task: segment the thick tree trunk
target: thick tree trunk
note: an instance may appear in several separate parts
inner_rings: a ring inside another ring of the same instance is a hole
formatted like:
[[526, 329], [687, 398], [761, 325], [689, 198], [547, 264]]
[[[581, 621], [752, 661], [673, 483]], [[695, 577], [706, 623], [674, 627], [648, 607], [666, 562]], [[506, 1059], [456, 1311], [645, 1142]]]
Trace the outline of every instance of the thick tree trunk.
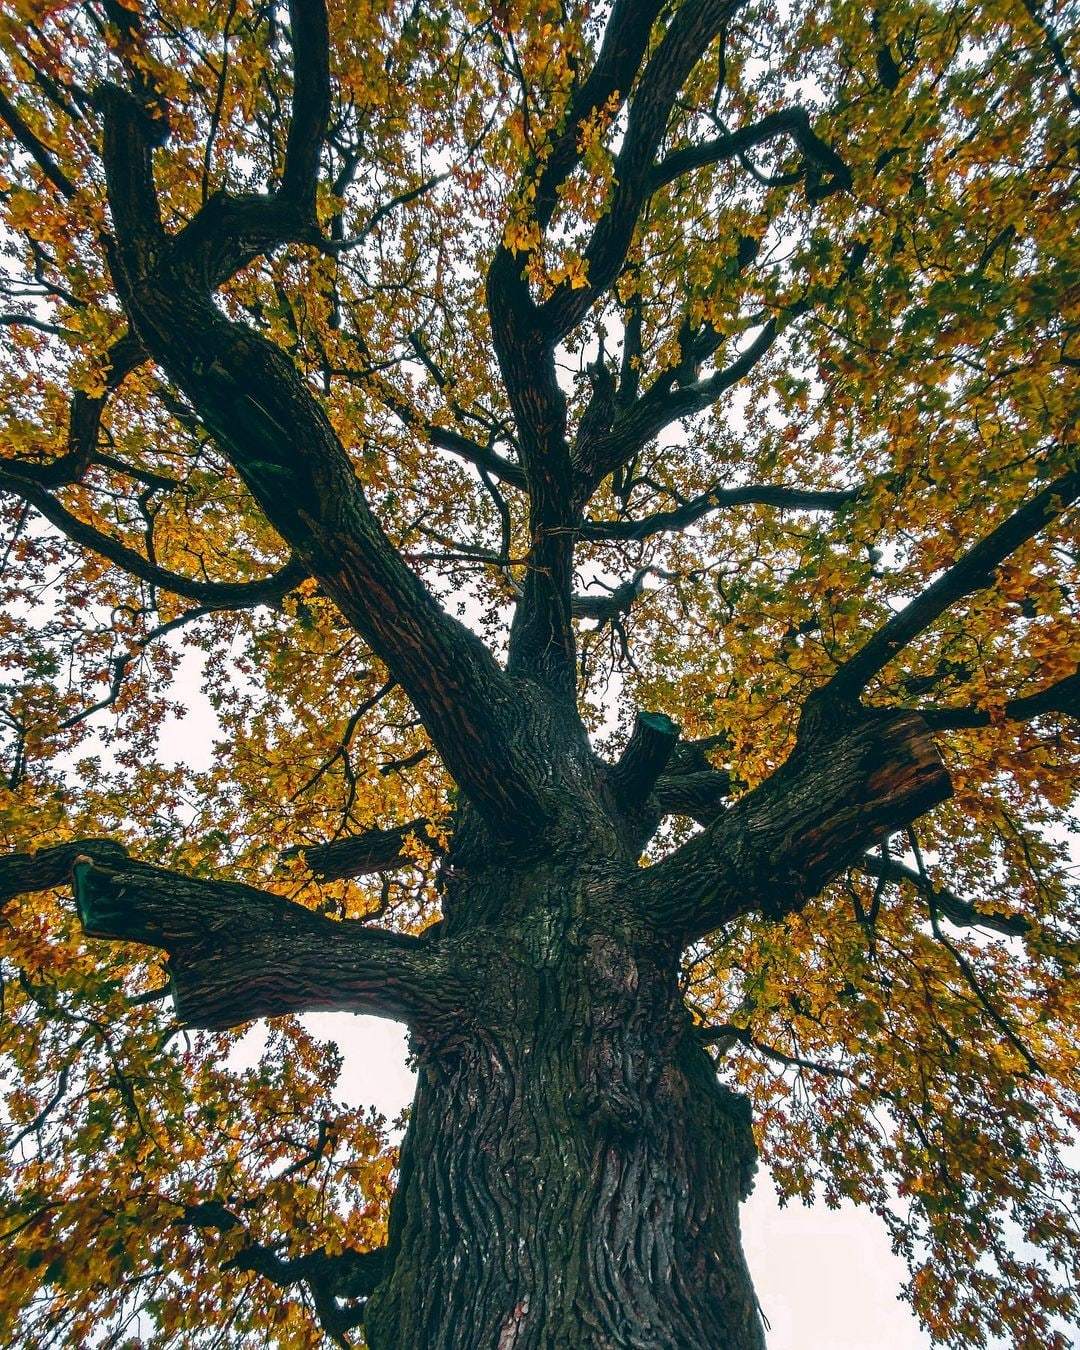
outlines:
[[362, 1312], [370, 1350], [759, 1350], [765, 1341], [739, 1238], [738, 1205], [749, 1189], [755, 1158], [746, 1102], [722, 1088], [693, 1028], [678, 982], [680, 953], [695, 937], [754, 911], [774, 920], [799, 908], [877, 840], [947, 796], [950, 784], [924, 724], [912, 714], [829, 707], [807, 722], [786, 764], [660, 864], [637, 865], [658, 816], [651, 793], [672, 756], [673, 727], [645, 717], [617, 766], [595, 757], [579, 721], [544, 709], [523, 685], [517, 712], [531, 735], [512, 753], [537, 765], [536, 793], [546, 810], [513, 830], [513, 844], [466, 800], [459, 800], [441, 870], [442, 920], [419, 939], [373, 930], [357, 919], [334, 922], [279, 896], [244, 885], [186, 877], [125, 859], [75, 861], [75, 894], [87, 934], [149, 943], [167, 950], [176, 1011], [192, 1024], [226, 1028], [258, 1015], [332, 1007], [376, 1011], [410, 1023], [421, 1076], [391, 1213], [385, 1272]]
[[420, 1075], [391, 1218], [391, 1273], [369, 1304], [364, 1328], [371, 1350], [630, 1350], [758, 1350], [764, 1344], [756, 1302], [741, 1250], [737, 1207], [750, 1188], [755, 1158], [746, 1102], [718, 1085], [713, 1067], [694, 1035], [677, 983], [677, 951], [620, 910], [618, 880], [548, 870], [529, 879], [519, 876], [507, 896], [470, 897], [468, 909], [502, 913], [505, 918], [467, 938], [486, 993], [480, 1017], [447, 1036], [417, 1045]]

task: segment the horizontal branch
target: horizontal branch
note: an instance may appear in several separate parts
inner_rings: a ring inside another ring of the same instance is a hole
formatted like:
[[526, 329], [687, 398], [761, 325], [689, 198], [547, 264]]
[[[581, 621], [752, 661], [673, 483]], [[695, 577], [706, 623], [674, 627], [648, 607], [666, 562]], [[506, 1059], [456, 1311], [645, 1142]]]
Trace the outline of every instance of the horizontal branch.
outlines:
[[70, 881], [73, 864], [78, 857], [87, 857], [102, 863], [123, 863], [127, 855], [124, 846], [110, 839], [85, 838], [70, 841], [31, 852], [18, 852], [0, 855], [0, 907], [13, 898], [19, 895], [66, 885]]
[[666, 155], [653, 169], [649, 178], [649, 191], [654, 191], [690, 171], [732, 159], [780, 135], [790, 135], [806, 159], [828, 175], [812, 194], [817, 199], [834, 191], [850, 187], [851, 172], [835, 150], [813, 132], [808, 112], [800, 106], [768, 114], [758, 122], [726, 135], [697, 144], [680, 147]]
[[580, 537], [589, 540], [642, 540], [662, 532], [683, 530], [714, 510], [750, 504], [771, 506], [783, 509], [815, 511], [839, 511], [856, 500], [860, 494], [858, 489], [836, 490], [815, 490], [766, 485], [750, 485], [736, 488], [713, 487], [670, 511], [657, 512], [638, 520], [585, 520], [579, 530]]
[[395, 869], [409, 861], [408, 843], [416, 839], [426, 847], [438, 850], [438, 845], [428, 832], [429, 822], [424, 818], [418, 818], [404, 824], [384, 829], [375, 828], [356, 835], [292, 851], [300, 853], [316, 878], [326, 881], [363, 876]]
[[[361, 1323], [362, 1305], [387, 1274], [387, 1249], [382, 1247], [363, 1252], [347, 1249], [331, 1254], [325, 1247], [294, 1257], [282, 1257], [275, 1246], [248, 1240], [235, 1251], [222, 1269], [257, 1273], [283, 1289], [302, 1282], [310, 1291], [317, 1316], [325, 1330], [342, 1346], [347, 1345], [343, 1335]], [[243, 1220], [219, 1201], [207, 1201], [187, 1205], [174, 1225], [199, 1230], [210, 1228], [232, 1233], [244, 1227]], [[354, 1307], [340, 1307], [340, 1300], [350, 1301]]]
[[134, 861], [102, 862], [80, 857], [72, 870], [80, 920], [88, 936], [156, 946], [168, 953], [171, 991], [178, 1018], [187, 1025], [222, 1030], [256, 1018], [317, 1010], [344, 1010], [393, 1018], [420, 1026], [461, 1017], [465, 990], [436, 943], [376, 929], [357, 920], [332, 921], [278, 895], [238, 883], [202, 880]]
[[999, 713], [973, 706], [952, 708], [948, 707], [932, 707], [920, 709], [920, 714], [934, 730], [952, 730], [984, 727], [992, 724], [999, 715], [1007, 721], [1029, 721], [1051, 712], [1056, 712], [1074, 719], [1080, 719], [1080, 670], [1071, 675], [1035, 693], [1006, 701]]
[[641, 907], [665, 930], [687, 943], [748, 913], [759, 912], [772, 919], [798, 910], [885, 834], [905, 825], [949, 796], [952, 788], [928, 728], [916, 714], [859, 711], [801, 738], [786, 762], [767, 780], [739, 800], [673, 854], [636, 875]]
[[671, 768], [657, 780], [650, 798], [651, 805], [663, 816], [672, 815], [686, 816], [702, 824], [711, 823], [726, 806], [732, 794], [732, 778], [727, 772], [706, 764], [698, 768], [679, 771]]
[[42, 487], [0, 467], [0, 491], [8, 491], [26, 501], [74, 543], [97, 554], [133, 576], [163, 590], [195, 601], [200, 605], [215, 609], [235, 609], [276, 604], [308, 576], [308, 571], [295, 556], [275, 572], [260, 580], [231, 582], [202, 580], [181, 575], [152, 562], [137, 551], [80, 519]]
[[[946, 889], [934, 887], [934, 898], [940, 912], [957, 927], [981, 927], [1009, 936], [1022, 936], [1031, 930], [1031, 922], [1025, 917], [1016, 913], [984, 911]], [[921, 890], [924, 884], [918, 872], [890, 858], [882, 858], [869, 854], [858, 860], [857, 869], [867, 875], [888, 881], [907, 884]]]

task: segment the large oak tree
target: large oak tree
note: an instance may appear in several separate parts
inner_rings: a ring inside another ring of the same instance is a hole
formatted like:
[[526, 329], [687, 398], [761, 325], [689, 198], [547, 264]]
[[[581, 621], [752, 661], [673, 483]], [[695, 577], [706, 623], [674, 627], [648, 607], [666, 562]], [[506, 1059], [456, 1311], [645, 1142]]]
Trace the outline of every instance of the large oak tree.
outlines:
[[[3, 697], [3, 1049], [6, 1077], [0, 1336], [15, 1345], [318, 1345], [324, 1337], [383, 1350], [761, 1347], [765, 1333], [739, 1243], [738, 1212], [761, 1152], [784, 1193], [874, 1206], [913, 1270], [908, 1295], [932, 1334], [949, 1345], [1061, 1346], [1075, 1299], [1077, 1188], [1065, 1152], [1077, 1119], [1076, 899], [1063, 843], [1078, 752], [1077, 368], [1080, 364], [1080, 51], [1076, 25], [1038, 0], [859, 0], [365, 3], [317, 0], [7, 0], [0, 18]], [[420, 1079], [399, 1157], [380, 1119], [335, 1100], [340, 1057], [292, 1016], [313, 1009], [372, 1013], [406, 1022]], [[218, 739], [177, 762], [158, 751], [182, 658], [217, 711]], [[234, 1054], [241, 1027], [274, 1017], [263, 1051]]]

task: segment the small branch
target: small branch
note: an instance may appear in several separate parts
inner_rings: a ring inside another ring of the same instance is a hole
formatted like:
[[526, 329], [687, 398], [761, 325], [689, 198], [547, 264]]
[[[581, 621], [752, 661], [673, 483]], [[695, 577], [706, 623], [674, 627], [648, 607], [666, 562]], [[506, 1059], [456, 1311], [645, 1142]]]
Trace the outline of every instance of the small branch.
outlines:
[[[780, 327], [776, 319], [769, 319], [750, 343], [729, 365], [703, 378], [671, 390], [665, 378], [658, 379], [647, 391], [616, 418], [609, 434], [594, 439], [585, 449], [587, 453], [579, 468], [589, 485], [595, 487], [672, 422], [705, 410], [753, 370], [769, 351], [779, 335]], [[804, 312], [807, 306], [801, 303], [788, 312], [793, 317]]]
[[76, 187], [56, 162], [55, 156], [34, 133], [4, 93], [0, 89], [0, 118], [7, 126], [13, 136], [38, 165], [47, 181], [67, 200], [75, 195]]
[[1043, 1073], [1040, 1064], [1012, 1029], [1007, 1020], [997, 1009], [983, 989], [966, 957], [942, 934], [938, 920], [938, 895], [928, 876], [922, 854], [914, 830], [909, 827], [907, 831], [908, 841], [917, 862], [920, 889], [927, 901], [934, 938], [948, 951], [961, 973], [962, 977], [994, 1024], [1019, 1054], [1031, 1072]]
[[[274, 1246], [256, 1242], [246, 1242], [222, 1268], [257, 1273], [283, 1289], [302, 1282], [309, 1288], [317, 1315], [323, 1327], [340, 1346], [346, 1346], [345, 1335], [362, 1321], [362, 1305], [389, 1272], [388, 1252], [385, 1247], [362, 1252], [347, 1249], [331, 1256], [324, 1248], [292, 1258], [282, 1258]], [[243, 1227], [242, 1220], [218, 1200], [186, 1205], [175, 1226], [199, 1229], [214, 1228], [226, 1233]], [[361, 1307], [341, 1308], [337, 1300], [348, 1300], [359, 1303]]]
[[600, 626], [629, 611], [634, 602], [642, 593], [645, 579], [654, 569], [645, 567], [637, 570], [631, 578], [616, 587], [607, 595], [573, 595], [571, 601], [571, 612], [573, 617], [595, 620]]
[[[1052, 711], [1080, 721], [1080, 671], [1035, 693], [1007, 701], [1001, 709], [1001, 716], [1008, 721], [1030, 721]], [[983, 727], [993, 724], [996, 716], [986, 709], [972, 706], [959, 708], [935, 707], [920, 709], [920, 714], [934, 730], [951, 730]]]
[[262, 580], [233, 582], [205, 581], [175, 573], [152, 562], [134, 549], [78, 518], [46, 490], [0, 467], [0, 490], [8, 491], [28, 502], [46, 519], [74, 543], [98, 554], [131, 575], [167, 592], [181, 596], [213, 609], [237, 609], [277, 603], [307, 577], [308, 572], [295, 556], [278, 570]]
[[719, 1025], [697, 1028], [697, 1035], [704, 1044], [719, 1045], [724, 1051], [735, 1043], [739, 1043], [786, 1067], [794, 1067], [847, 1081], [853, 1081], [853, 1076], [838, 1066], [825, 1064], [787, 1053], [757, 1040], [748, 1029], [727, 1023]]
[[[662, 815], [676, 815], [687, 816], [704, 825], [711, 823], [729, 802], [733, 788], [731, 774], [705, 763], [700, 768], [677, 771], [671, 763], [667, 771], [656, 781], [650, 801]], [[673, 761], [678, 757], [677, 747]]]
[[858, 490], [808, 490], [766, 485], [732, 488], [714, 487], [670, 511], [658, 512], [638, 520], [585, 520], [579, 531], [581, 538], [592, 540], [643, 540], [661, 532], [683, 530], [713, 511], [748, 504], [766, 505], [783, 509], [832, 512], [839, 511], [854, 502], [860, 494]]
[[[997, 913], [983, 911], [946, 889], [936, 888], [934, 892], [935, 903], [942, 914], [957, 927], [981, 927], [1009, 936], [1023, 936], [1031, 930], [1031, 922], [1024, 916], [1013, 913]], [[924, 884], [919, 873], [890, 858], [879, 858], [869, 853], [855, 864], [858, 870], [883, 882], [907, 883], [921, 890]]]
[[90, 395], [80, 390], [74, 392], [69, 405], [68, 447], [64, 454], [51, 461], [39, 462], [15, 456], [5, 456], [0, 463], [0, 467], [41, 488], [55, 488], [81, 480], [95, 454], [101, 418], [108, 398], [131, 372], [145, 360], [145, 354], [136, 338], [129, 333], [118, 339], [109, 349], [103, 374], [105, 391], [98, 395]]
[[997, 567], [1012, 553], [1054, 520], [1080, 495], [1080, 469], [1071, 470], [1042, 490], [982, 539], [928, 587], [887, 622], [838, 668], [829, 681], [812, 697], [815, 705], [830, 700], [855, 700], [870, 680], [918, 635], [930, 627], [949, 607], [965, 596], [992, 584]]

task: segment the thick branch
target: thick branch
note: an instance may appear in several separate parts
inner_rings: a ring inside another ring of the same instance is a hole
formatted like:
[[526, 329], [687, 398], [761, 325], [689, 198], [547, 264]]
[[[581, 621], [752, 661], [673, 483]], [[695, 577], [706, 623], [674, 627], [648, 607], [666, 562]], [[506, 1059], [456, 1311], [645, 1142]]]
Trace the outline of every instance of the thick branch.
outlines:
[[615, 184], [611, 206], [597, 224], [584, 253], [589, 284], [575, 289], [564, 281], [541, 308], [541, 323], [555, 340], [561, 339], [579, 323], [599, 295], [607, 291], [621, 269], [643, 206], [648, 198], [651, 168], [677, 96], [687, 78], [741, 0], [687, 0], [675, 12], [660, 43], [648, 61], [630, 103], [625, 134], [613, 170]]
[[274, 894], [236, 883], [201, 880], [137, 862], [94, 862], [81, 857], [74, 866], [74, 890], [80, 918], [88, 936], [142, 943], [168, 952], [171, 989], [178, 1018], [187, 1025], [223, 1030], [255, 1018], [316, 1010], [346, 1010], [394, 1018], [414, 1024], [430, 1024], [462, 1014], [463, 988], [436, 944], [375, 929], [357, 920], [332, 921]]
[[708, 765], [699, 768], [679, 772], [673, 771], [661, 775], [654, 787], [650, 800], [661, 816], [672, 815], [687, 816], [702, 824], [710, 824], [729, 802], [732, 792], [732, 783], [730, 774]]
[[845, 661], [814, 697], [815, 702], [856, 699], [869, 681], [918, 635], [930, 627], [952, 604], [973, 592], [992, 584], [996, 568], [1014, 551], [1039, 532], [1080, 495], [1080, 469], [1073, 469], [1043, 489], [970, 549], [940, 577], [881, 627], [855, 654]]
[[541, 229], [547, 228], [558, 201], [558, 189], [581, 160], [580, 132], [584, 124], [599, 110], [615, 99], [617, 108], [624, 104], [639, 70], [653, 25], [664, 6], [656, 0], [643, 3], [638, 0], [616, 0], [606, 24], [600, 50], [587, 78], [576, 88], [571, 98], [561, 133], [553, 141], [538, 182], [534, 203], [534, 214]]
[[[553, 354], [556, 343], [580, 321], [598, 295], [610, 287], [624, 258], [645, 198], [647, 174], [680, 87], [734, 6], [731, 0], [689, 0], [676, 11], [661, 41], [642, 72], [629, 107], [627, 130], [614, 167], [616, 186], [612, 206], [598, 224], [585, 253], [589, 284], [577, 290], [563, 283], [543, 306], [535, 306], [522, 273], [522, 260], [504, 246], [497, 250], [487, 277], [487, 298], [494, 346], [517, 426], [530, 493], [530, 558], [511, 636], [509, 669], [541, 680], [568, 703], [573, 700], [575, 672], [571, 593], [574, 536], [583, 500], [566, 437], [566, 401], [557, 379]], [[553, 214], [557, 186], [571, 170], [581, 151], [569, 138], [587, 111], [618, 90], [624, 100], [644, 53], [653, 18], [653, 8], [615, 4], [594, 73], [571, 102], [567, 131], [558, 137], [540, 179], [532, 211], [542, 230]]]
[[328, 21], [325, 0], [290, 0], [289, 11], [294, 70], [292, 110], [287, 140], [281, 192], [314, 220], [319, 157], [331, 111], [330, 48]]
[[104, 864], [123, 864], [127, 855], [124, 846], [110, 839], [87, 838], [70, 841], [28, 853], [11, 853], [0, 857], [0, 907], [18, 895], [65, 885], [70, 879], [73, 864], [78, 857], [87, 857]]
[[785, 765], [670, 856], [637, 876], [642, 906], [663, 929], [688, 942], [755, 910], [773, 919], [797, 910], [854, 862], [885, 833], [906, 824], [948, 797], [952, 787], [928, 729], [916, 714], [878, 714], [858, 710], [846, 720], [800, 740]]
[[[410, 696], [453, 777], [502, 834], [534, 832], [544, 814], [515, 720], [520, 714], [513, 686], [480, 640], [446, 613], [394, 550], [371, 510], [351, 464], [326, 415], [286, 353], [255, 333], [226, 319], [210, 298], [174, 270], [165, 245], [144, 246], [155, 225], [144, 220], [153, 192], [148, 151], [131, 148], [144, 132], [119, 91], [107, 101], [105, 174], [119, 237], [117, 283], [134, 328], [149, 351], [196, 408], [271, 522]], [[147, 255], [154, 266], [142, 270]]]
[[633, 809], [643, 803], [650, 794], [671, 758], [679, 736], [679, 729], [676, 723], [663, 713], [639, 711], [632, 734], [620, 758], [611, 770], [610, 778], [613, 790], [624, 808]]

